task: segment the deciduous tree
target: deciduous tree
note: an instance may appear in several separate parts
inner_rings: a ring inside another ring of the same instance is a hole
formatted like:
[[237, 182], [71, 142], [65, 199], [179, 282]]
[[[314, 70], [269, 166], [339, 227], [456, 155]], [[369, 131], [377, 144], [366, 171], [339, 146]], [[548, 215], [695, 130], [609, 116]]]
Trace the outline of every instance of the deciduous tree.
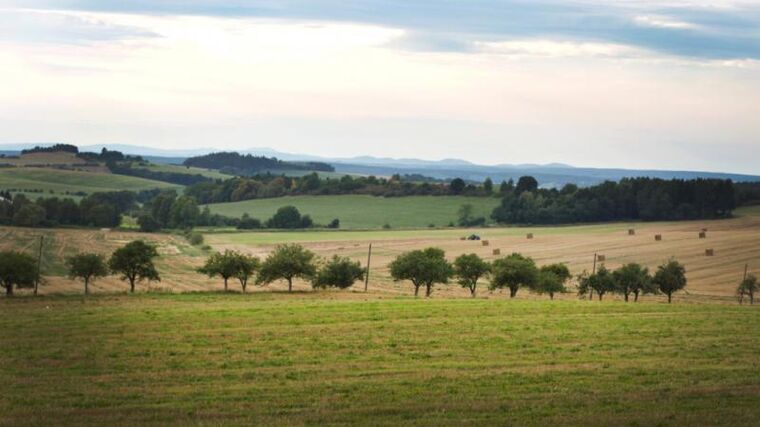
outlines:
[[436, 283], [447, 283], [453, 274], [453, 267], [446, 261], [444, 251], [438, 248], [431, 248], [421, 250], [416, 250], [404, 253], [398, 256], [390, 265], [391, 275], [395, 281], [408, 280], [412, 282], [415, 290], [414, 295], [418, 296], [420, 286], [426, 286], [426, 296], [430, 296]]
[[313, 279], [312, 284], [314, 288], [319, 288], [336, 287], [341, 289], [345, 289], [351, 286], [357, 281], [363, 280], [365, 274], [365, 270], [358, 261], [352, 261], [351, 259], [334, 255], [330, 260], [323, 265]]
[[538, 278], [538, 269], [533, 260], [518, 253], [514, 253], [508, 256], [495, 260], [492, 264], [490, 288], [494, 289], [507, 287], [510, 291], [510, 298], [514, 298], [521, 287], [535, 288]]
[[160, 281], [160, 277], [152, 260], [158, 256], [156, 247], [141, 240], [137, 240], [129, 243], [115, 251], [110, 258], [108, 264], [111, 271], [115, 274], [120, 274], [122, 279], [129, 281], [130, 287], [130, 292], [134, 292], [136, 283], [146, 280], [149, 281]]
[[273, 252], [268, 256], [262, 264], [257, 280], [257, 284], [268, 284], [277, 280], [286, 280], [288, 283], [288, 291], [292, 292], [292, 283], [294, 278], [311, 279], [316, 273], [316, 267], [314, 261], [315, 257], [314, 253], [297, 244], [286, 244], [277, 246]]
[[32, 288], [37, 278], [37, 271], [36, 260], [31, 256], [24, 253], [13, 251], [2, 251], [0, 254], [0, 284], [5, 290], [8, 297], [12, 296], [14, 291], [14, 287], [21, 288]]
[[629, 294], [634, 293], [634, 301], [638, 301], [639, 295], [643, 293], [653, 293], [657, 291], [652, 282], [652, 278], [647, 268], [635, 263], [629, 263], [619, 268], [613, 272], [613, 276], [615, 283], [615, 291], [622, 294], [626, 303], [629, 299]]
[[477, 282], [491, 271], [491, 267], [489, 263], [473, 253], [474, 254], [464, 254], [456, 258], [453, 264], [454, 274], [458, 282], [463, 288], [467, 288], [471, 293], [472, 298], [476, 296]]
[[749, 298], [750, 304], [754, 304], [754, 295], [760, 288], [758, 285], [758, 280], [756, 276], [750, 273], [740, 284], [737, 290], [737, 295], [741, 304], [745, 296]]
[[224, 291], [228, 292], [228, 280], [236, 274], [238, 267], [238, 259], [239, 253], [229, 250], [225, 250], [224, 254], [218, 252], [211, 255], [203, 266], [198, 269], [198, 272], [205, 274], [210, 278], [217, 277], [221, 277], [224, 282]]
[[89, 284], [97, 278], [107, 276], [109, 272], [104, 256], [99, 254], [89, 253], [82, 253], [67, 258], [65, 263], [69, 271], [69, 278], [73, 280], [78, 279], [82, 279], [84, 283], [84, 293], [89, 295]]
[[571, 276], [569, 270], [565, 264], [559, 263], [542, 266], [539, 270], [539, 274], [535, 290], [540, 294], [548, 294], [553, 301], [555, 293], [563, 293], [567, 292], [565, 285]]
[[672, 259], [659, 267], [653, 279], [653, 283], [658, 286], [659, 290], [668, 296], [668, 302], [671, 303], [672, 299], [672, 294], [685, 288], [687, 284], [687, 280], [685, 274], [685, 267], [674, 259]]

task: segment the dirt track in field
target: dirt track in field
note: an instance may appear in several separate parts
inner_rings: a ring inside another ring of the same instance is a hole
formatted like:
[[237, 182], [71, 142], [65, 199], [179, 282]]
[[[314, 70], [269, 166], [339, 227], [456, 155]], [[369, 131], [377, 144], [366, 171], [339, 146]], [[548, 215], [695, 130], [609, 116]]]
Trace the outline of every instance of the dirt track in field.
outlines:
[[[464, 253], [476, 253], [488, 259], [496, 259], [493, 249], [499, 249], [502, 255], [519, 252], [533, 257], [539, 265], [556, 262], [566, 262], [574, 274], [593, 269], [594, 253], [606, 256], [604, 263], [608, 268], [615, 268], [626, 262], [639, 262], [653, 269], [673, 256], [686, 265], [688, 281], [689, 296], [731, 297], [747, 263], [750, 270], [760, 274], [760, 217], [746, 216], [728, 220], [667, 223], [613, 224], [588, 227], [536, 228], [499, 228], [440, 233], [412, 232], [406, 238], [404, 232], [395, 231], [391, 239], [381, 231], [357, 234], [361, 239], [354, 240], [351, 233], [344, 233], [345, 240], [317, 241], [312, 237], [303, 245], [324, 257], [340, 254], [365, 262], [368, 243], [373, 243], [370, 288], [374, 293], [409, 294], [412, 286], [407, 283], [394, 283], [389, 276], [388, 263], [397, 255], [408, 250], [434, 246], [444, 249], [450, 259]], [[156, 243], [162, 256], [157, 264], [163, 280], [159, 283], [139, 285], [139, 289], [176, 292], [221, 290], [221, 280], [207, 278], [195, 272], [208, 254], [189, 245], [182, 236], [95, 230], [41, 230], [0, 227], [0, 249], [15, 249], [36, 253], [40, 234], [45, 236], [43, 272], [47, 275], [43, 293], [81, 293], [82, 284], [64, 278], [63, 258], [81, 250], [107, 254], [128, 241], [140, 238]], [[208, 234], [205, 238], [214, 250], [235, 249], [264, 258], [275, 244], [267, 244], [230, 242], [228, 234]], [[96, 281], [90, 288], [95, 292], [122, 292], [128, 287], [114, 276]], [[454, 284], [447, 286], [439, 286], [434, 296], [467, 296], [466, 292]], [[477, 241], [463, 241], [458, 238], [473, 232], [490, 241], [488, 247]], [[264, 288], [253, 288], [253, 292], [285, 289], [284, 284], [274, 284]], [[699, 232], [704, 228], [708, 229], [706, 239], [699, 239]], [[303, 290], [310, 289], [307, 283], [297, 283], [296, 287]], [[481, 296], [489, 296], [484, 282], [481, 286]], [[715, 255], [711, 257], [705, 255], [705, 249], [714, 249]], [[230, 280], [230, 289], [237, 290], [238, 284]], [[635, 227], [636, 235], [629, 236], [627, 230]], [[663, 241], [655, 241], [655, 234], [663, 235]], [[533, 239], [526, 239], [527, 232], [535, 233]], [[528, 297], [527, 292], [521, 292], [521, 297]], [[490, 295], [500, 297], [499, 292]]]

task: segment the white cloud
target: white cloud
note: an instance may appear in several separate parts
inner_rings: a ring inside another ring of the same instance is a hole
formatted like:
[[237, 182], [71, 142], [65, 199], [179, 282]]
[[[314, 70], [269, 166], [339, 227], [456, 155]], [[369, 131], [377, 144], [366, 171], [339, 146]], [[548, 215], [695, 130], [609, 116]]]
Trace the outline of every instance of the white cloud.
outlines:
[[671, 29], [697, 29], [700, 27], [695, 24], [663, 16], [651, 15], [642, 15], [634, 17], [633, 21], [640, 26], [647, 27]]
[[671, 61], [631, 46], [550, 39], [510, 40], [477, 43], [474, 53], [416, 52], [386, 47], [409, 34], [399, 29], [371, 25], [263, 19], [69, 12], [79, 21], [96, 23], [98, 27], [134, 28], [152, 37], [130, 37], [71, 44], [0, 41], [0, 143], [23, 141], [64, 141], [85, 144], [112, 142], [183, 148], [211, 146], [229, 148], [268, 146], [288, 151], [348, 155], [367, 154], [393, 156], [442, 157], [459, 156], [486, 163], [558, 161], [625, 166], [664, 166], [661, 141], [717, 140], [741, 152], [750, 152], [746, 143], [760, 133], [757, 102], [760, 92], [754, 64], [746, 61], [694, 68], [693, 63]]
[[550, 58], [573, 57], [629, 57], [641, 55], [643, 51], [633, 47], [619, 44], [587, 42], [544, 40], [509, 40], [494, 42], [476, 42], [475, 44], [480, 52], [491, 53], [517, 57], [545, 57]]

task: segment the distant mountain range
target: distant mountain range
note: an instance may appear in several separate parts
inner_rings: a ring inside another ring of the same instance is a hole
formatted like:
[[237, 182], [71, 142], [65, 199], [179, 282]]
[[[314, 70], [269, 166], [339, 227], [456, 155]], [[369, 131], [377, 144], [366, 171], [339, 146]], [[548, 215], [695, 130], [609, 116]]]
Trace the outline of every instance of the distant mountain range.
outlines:
[[[570, 182], [582, 186], [592, 185], [607, 180], [618, 180], [628, 177], [650, 177], [666, 179], [678, 179], [710, 178], [731, 179], [737, 182], [752, 181], [760, 181], [760, 175], [691, 171], [653, 170], [643, 170], [612, 168], [581, 168], [559, 163], [543, 164], [518, 164], [480, 165], [459, 159], [430, 160], [385, 158], [366, 156], [347, 158], [335, 158], [282, 152], [269, 148], [251, 148], [237, 152], [277, 158], [288, 161], [315, 161], [329, 163], [340, 173], [385, 176], [396, 174], [418, 174], [440, 179], [449, 179], [457, 177], [473, 181], [482, 181], [489, 177], [496, 182], [512, 179], [517, 180], [520, 176], [529, 175], [535, 177], [543, 187], [558, 187]], [[174, 150], [117, 144], [105, 144], [101, 145], [80, 146], [80, 151], [100, 151], [104, 146], [110, 150], [117, 150], [127, 154], [140, 155], [151, 161], [158, 163], [182, 163], [186, 158], [223, 150], [210, 148], [200, 149]], [[13, 154], [23, 149], [38, 146], [52, 145], [52, 143], [0, 145], [0, 154]]]

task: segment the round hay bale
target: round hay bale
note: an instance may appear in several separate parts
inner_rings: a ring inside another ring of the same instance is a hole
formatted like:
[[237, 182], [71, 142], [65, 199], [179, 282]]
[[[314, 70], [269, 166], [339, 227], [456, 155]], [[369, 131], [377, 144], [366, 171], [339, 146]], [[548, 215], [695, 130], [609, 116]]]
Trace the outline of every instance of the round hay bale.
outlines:
[[705, 256], [711, 257], [714, 256], [714, 250], [712, 249], [706, 249], [705, 252]]
[[501, 250], [499, 249], [493, 249], [492, 254], [495, 255], [501, 255]]
[[528, 239], [532, 239], [534, 238], [534, 234], [532, 233], [528, 233], [526, 237]]
[[699, 233], [699, 238], [701, 239], [705, 239], [706, 237], [706, 233], [707, 232], [703, 231]]
[[597, 259], [599, 262], [603, 262], [606, 261], [606, 256], [604, 255], [597, 255]]
[[629, 229], [628, 231], [628, 235], [631, 236], [635, 235], [635, 229]]
[[661, 234], [657, 234], [656, 236], [655, 234], [655, 241], [662, 241], [662, 236]]
[[482, 240], [482, 246], [489, 246], [490, 242], [487, 240]]

